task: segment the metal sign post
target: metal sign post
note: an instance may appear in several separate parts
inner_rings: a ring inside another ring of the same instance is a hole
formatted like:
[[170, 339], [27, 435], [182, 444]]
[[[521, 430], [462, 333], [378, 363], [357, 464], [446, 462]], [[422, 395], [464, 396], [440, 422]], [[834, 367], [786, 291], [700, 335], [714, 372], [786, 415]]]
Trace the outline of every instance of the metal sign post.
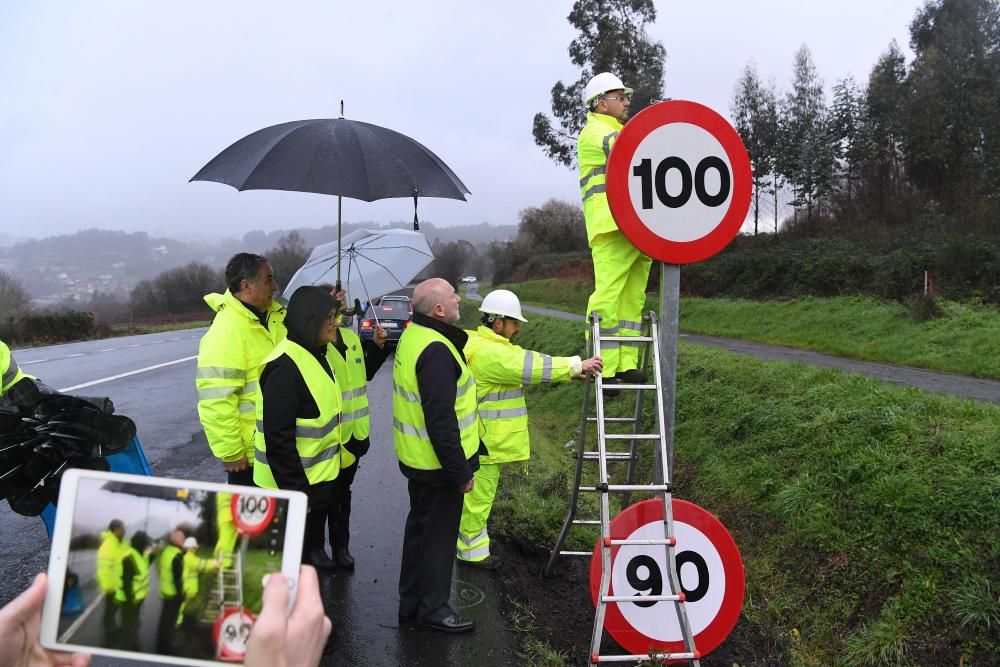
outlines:
[[[663, 405], [663, 424], [667, 456], [666, 467], [667, 479], [674, 480], [673, 465], [677, 354], [679, 335], [679, 295], [680, 267], [676, 265], [660, 263], [660, 291], [661, 295], [659, 339]], [[654, 483], [662, 483], [664, 478], [662, 464], [657, 455], [654, 464]]]

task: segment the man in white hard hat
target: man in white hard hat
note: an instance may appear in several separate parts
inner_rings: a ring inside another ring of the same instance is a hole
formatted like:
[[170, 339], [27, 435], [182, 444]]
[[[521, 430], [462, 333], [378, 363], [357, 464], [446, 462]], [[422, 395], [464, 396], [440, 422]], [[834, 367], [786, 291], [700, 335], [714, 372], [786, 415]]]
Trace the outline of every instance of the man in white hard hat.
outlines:
[[[621, 233], [610, 211], [606, 193], [606, 168], [611, 149], [628, 115], [632, 90], [613, 74], [605, 72], [592, 77], [585, 88], [583, 100], [589, 111], [587, 121], [578, 138], [578, 161], [580, 169], [580, 183], [588, 240], [594, 264], [595, 288], [588, 302], [586, 317], [596, 311], [601, 315], [601, 335], [640, 336], [642, 308], [652, 259], [640, 251]], [[604, 362], [604, 382], [644, 382], [646, 377], [638, 368], [641, 343], [624, 343], [608, 342], [601, 345], [600, 351]]]
[[579, 357], [554, 357], [522, 348], [512, 343], [524, 321], [517, 295], [507, 290], [495, 290], [486, 295], [480, 306], [483, 324], [475, 331], [468, 331], [469, 337], [463, 350], [470, 369], [475, 377], [479, 415], [484, 428], [482, 439], [489, 453], [480, 456], [480, 467], [474, 474], [475, 481], [471, 493], [465, 494], [457, 548], [459, 562], [494, 570], [499, 564], [498, 558], [490, 555], [487, 522], [496, 494], [502, 464], [527, 460], [530, 454], [526, 403], [522, 387], [526, 385], [552, 383], [586, 378], [588, 374], [601, 372], [602, 360], [598, 356], [584, 360]]

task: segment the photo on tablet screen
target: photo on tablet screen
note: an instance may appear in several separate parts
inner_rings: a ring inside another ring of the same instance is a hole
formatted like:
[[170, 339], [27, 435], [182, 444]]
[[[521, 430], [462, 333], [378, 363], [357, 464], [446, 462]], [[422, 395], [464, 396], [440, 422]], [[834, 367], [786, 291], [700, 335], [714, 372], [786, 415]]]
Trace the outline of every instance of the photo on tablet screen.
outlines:
[[288, 500], [260, 495], [219, 492], [138, 482], [82, 478], [77, 488], [58, 632], [59, 643], [205, 660], [242, 661], [249, 632], [260, 609], [264, 576], [281, 571]]

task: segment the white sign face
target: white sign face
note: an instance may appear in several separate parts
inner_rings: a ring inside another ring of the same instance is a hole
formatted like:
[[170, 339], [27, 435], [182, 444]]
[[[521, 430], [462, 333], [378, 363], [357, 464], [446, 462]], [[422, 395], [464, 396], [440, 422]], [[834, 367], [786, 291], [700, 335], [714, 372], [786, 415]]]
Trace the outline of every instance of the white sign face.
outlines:
[[221, 655], [231, 658], [245, 656], [247, 644], [254, 622], [253, 618], [244, 611], [237, 612], [233, 609], [220, 623], [218, 641]]
[[[706, 535], [689, 524], [674, 520], [674, 526], [677, 543], [675, 552], [681, 587], [687, 597], [685, 606], [692, 633], [696, 635], [706, 629], [717, 616], [722, 606], [726, 588], [725, 572], [720, 554]], [[612, 594], [621, 596], [638, 595], [666, 595], [671, 593], [667, 572], [664, 546], [626, 545], [619, 548], [612, 567]], [[677, 617], [675, 603], [668, 601], [655, 602], [618, 602], [618, 607], [629, 625], [647, 637], [660, 641], [682, 641], [683, 637]], [[664, 525], [662, 521], [655, 521], [642, 525], [625, 539], [664, 539]]]
[[266, 496], [240, 495], [234, 496], [235, 500], [234, 522], [243, 533], [253, 536], [264, 530], [272, 518], [275, 510], [274, 499]]
[[670, 123], [653, 130], [639, 143], [630, 164], [628, 189], [633, 208], [641, 221], [656, 236], [671, 242], [690, 242], [703, 238], [719, 226], [730, 207], [733, 194], [733, 170], [726, 152], [719, 140], [704, 128], [690, 123]]

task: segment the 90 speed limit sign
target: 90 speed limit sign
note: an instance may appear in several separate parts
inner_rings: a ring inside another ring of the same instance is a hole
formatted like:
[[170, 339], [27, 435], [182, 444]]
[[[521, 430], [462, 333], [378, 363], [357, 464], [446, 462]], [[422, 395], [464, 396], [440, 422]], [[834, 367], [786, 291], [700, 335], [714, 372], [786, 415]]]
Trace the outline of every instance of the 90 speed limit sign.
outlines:
[[[744, 600], [745, 582], [743, 563], [734, 540], [719, 520], [702, 508], [686, 501], [674, 499], [672, 505], [674, 529], [676, 540], [675, 557], [681, 588], [686, 598], [685, 607], [697, 649], [703, 656], [718, 647], [736, 624]], [[605, 628], [622, 647], [633, 654], [645, 654], [652, 650], [664, 652], [684, 652], [685, 648], [674, 602], [665, 601], [607, 603]], [[662, 595], [671, 593], [666, 568], [665, 546], [623, 545], [611, 547], [611, 596]], [[610, 526], [612, 539], [664, 539], [662, 501], [654, 499], [632, 505], [613, 519]], [[592, 597], [595, 603], [599, 594], [602, 567], [601, 544], [598, 540], [591, 561], [590, 580]]]
[[615, 141], [607, 166], [607, 196], [611, 211], [620, 230], [643, 253], [669, 264], [684, 264], [702, 261], [722, 250], [739, 232], [749, 209], [752, 185], [749, 157], [739, 134], [722, 116], [706, 106], [691, 101], [665, 101], [646, 108], [627, 123]]
[[259, 535], [265, 531], [275, 515], [276, 509], [276, 499], [272, 497], [238, 494], [233, 494], [230, 507], [234, 522], [240, 533], [252, 537]]
[[216, 646], [218, 659], [229, 662], [242, 662], [245, 656], [248, 641], [256, 618], [253, 613], [242, 607], [227, 607], [218, 617], [213, 627], [213, 640]]

